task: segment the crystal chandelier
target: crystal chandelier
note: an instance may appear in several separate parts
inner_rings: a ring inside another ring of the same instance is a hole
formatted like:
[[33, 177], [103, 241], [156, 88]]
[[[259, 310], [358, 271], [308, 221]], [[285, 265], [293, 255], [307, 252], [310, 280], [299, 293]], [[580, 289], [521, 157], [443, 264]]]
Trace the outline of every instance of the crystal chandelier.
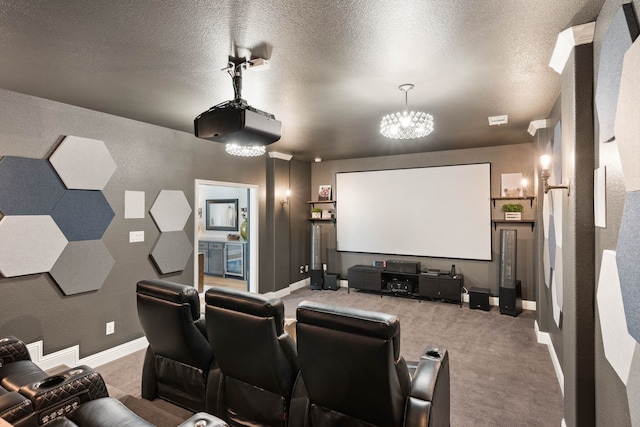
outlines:
[[228, 143], [225, 147], [226, 152], [232, 155], [246, 157], [256, 157], [264, 155], [266, 151], [266, 147], [263, 145], [242, 145], [235, 143]]
[[388, 138], [399, 139], [411, 139], [423, 137], [429, 135], [433, 130], [433, 117], [429, 114], [421, 112], [408, 111], [407, 105], [408, 103], [408, 92], [415, 86], [412, 84], [404, 84], [399, 86], [399, 89], [405, 92], [405, 111], [387, 115], [382, 118], [380, 129], [381, 134]]

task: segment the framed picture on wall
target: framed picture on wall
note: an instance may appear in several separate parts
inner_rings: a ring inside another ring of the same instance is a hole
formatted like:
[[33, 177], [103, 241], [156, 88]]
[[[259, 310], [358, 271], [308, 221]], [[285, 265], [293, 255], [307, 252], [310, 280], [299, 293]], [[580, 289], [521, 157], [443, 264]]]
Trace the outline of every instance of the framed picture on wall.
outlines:
[[501, 197], [523, 197], [522, 180], [522, 173], [507, 173], [501, 175]]
[[331, 200], [331, 185], [320, 185], [319, 190], [318, 200], [321, 201], [326, 201]]

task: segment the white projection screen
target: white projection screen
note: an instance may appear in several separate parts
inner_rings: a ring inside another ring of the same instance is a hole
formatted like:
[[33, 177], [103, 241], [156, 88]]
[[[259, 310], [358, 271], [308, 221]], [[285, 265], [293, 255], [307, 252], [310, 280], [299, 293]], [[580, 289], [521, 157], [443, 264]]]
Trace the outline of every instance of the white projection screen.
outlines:
[[490, 163], [357, 172], [342, 172], [336, 174], [336, 226], [338, 251], [483, 260], [492, 260], [491, 232], [490, 177]]

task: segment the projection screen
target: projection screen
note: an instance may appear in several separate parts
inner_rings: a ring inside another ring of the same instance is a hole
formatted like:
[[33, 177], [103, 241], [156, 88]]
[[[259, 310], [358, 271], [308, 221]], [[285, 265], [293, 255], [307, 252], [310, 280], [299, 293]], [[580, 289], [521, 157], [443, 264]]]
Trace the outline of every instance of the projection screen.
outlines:
[[490, 163], [358, 172], [342, 172], [336, 174], [336, 226], [338, 251], [484, 260], [491, 260]]

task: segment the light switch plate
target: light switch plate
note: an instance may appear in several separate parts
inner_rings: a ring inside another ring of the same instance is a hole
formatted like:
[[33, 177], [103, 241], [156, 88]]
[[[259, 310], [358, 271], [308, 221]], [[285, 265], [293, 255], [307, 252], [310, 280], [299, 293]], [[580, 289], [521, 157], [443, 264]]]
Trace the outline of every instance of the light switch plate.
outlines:
[[137, 242], [144, 242], [144, 231], [130, 231], [129, 240], [130, 243]]

